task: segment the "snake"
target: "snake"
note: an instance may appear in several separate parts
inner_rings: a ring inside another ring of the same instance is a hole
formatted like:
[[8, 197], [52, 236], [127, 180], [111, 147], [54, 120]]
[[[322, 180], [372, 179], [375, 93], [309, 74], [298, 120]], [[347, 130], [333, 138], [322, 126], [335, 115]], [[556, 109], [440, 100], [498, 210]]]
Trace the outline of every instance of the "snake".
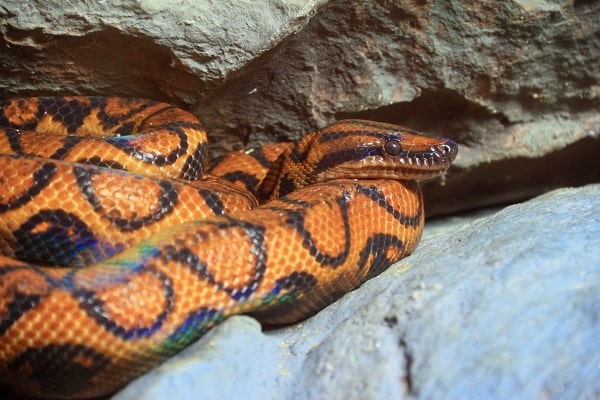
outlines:
[[457, 155], [457, 144], [450, 139], [427, 136], [397, 125], [364, 120], [342, 120], [305, 135], [298, 140], [235, 151], [208, 161], [207, 135], [196, 116], [171, 104], [145, 99], [109, 97], [60, 96], [10, 99], [0, 102], [0, 382], [14, 392], [36, 398], [91, 398], [109, 395], [190, 345], [225, 318], [246, 313], [269, 325], [291, 324], [309, 317], [412, 252], [419, 241], [424, 225], [423, 197], [418, 181], [445, 173]]

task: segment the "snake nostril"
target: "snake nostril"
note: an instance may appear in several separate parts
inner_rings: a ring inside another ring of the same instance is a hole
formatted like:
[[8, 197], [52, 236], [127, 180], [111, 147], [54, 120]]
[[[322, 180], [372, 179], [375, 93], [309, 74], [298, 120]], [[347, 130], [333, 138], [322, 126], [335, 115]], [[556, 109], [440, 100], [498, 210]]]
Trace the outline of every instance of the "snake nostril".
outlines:
[[437, 146], [438, 151], [444, 156], [449, 158], [452, 160], [456, 157], [458, 149], [458, 147], [453, 141], [449, 140], [447, 140], [444, 144]]

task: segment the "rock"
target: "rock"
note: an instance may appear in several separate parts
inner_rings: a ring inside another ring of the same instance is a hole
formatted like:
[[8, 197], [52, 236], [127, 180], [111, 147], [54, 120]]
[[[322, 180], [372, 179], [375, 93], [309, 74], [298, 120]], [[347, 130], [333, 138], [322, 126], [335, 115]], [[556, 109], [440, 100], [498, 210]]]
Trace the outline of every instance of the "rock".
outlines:
[[[0, 75], [12, 74], [11, 83], [4, 87], [2, 94], [27, 92], [46, 93], [77, 93], [109, 95], [139, 96], [165, 100], [181, 104], [194, 105], [221, 81], [240, 69], [278, 42], [303, 27], [313, 12], [319, 1], [298, 2], [273, 0], [248, 3], [216, 3], [205, 1], [175, 4], [147, 0], [104, 3], [88, 3], [71, 0], [59, 3], [36, 1], [26, 4], [10, 0], [3, 4], [0, 14], [1, 45], [3, 49]], [[235, 25], [235, 20], [244, 22]]]
[[427, 133], [451, 136], [462, 145], [458, 160], [445, 181], [435, 180], [425, 187], [429, 215], [442, 214], [521, 200], [556, 187], [600, 181], [600, 169], [595, 161], [600, 153], [600, 117], [599, 8], [591, 1], [556, 2], [515, 0], [498, 3], [436, 0], [425, 3], [405, 0], [369, 2], [343, 0], [223, 2], [157, 2], [152, 0], [101, 2], [61, 2], [5, 0], [0, 10], [0, 97], [48, 94], [82, 94], [140, 96], [171, 102], [190, 109], [203, 120], [213, 140], [212, 153], [278, 140], [297, 138], [305, 132], [343, 118], [364, 118], [406, 125]]
[[258, 323], [248, 317], [235, 317], [226, 321], [180, 355], [139, 379], [114, 396], [113, 400], [174, 398], [183, 399], [215, 399], [243, 397], [253, 399], [453, 399], [457, 398], [514, 399], [548, 398], [591, 399], [600, 397], [600, 312], [600, 251], [597, 244], [600, 233], [600, 185], [590, 185], [577, 189], [561, 189], [425, 239], [413, 254], [303, 323], [261, 334]]

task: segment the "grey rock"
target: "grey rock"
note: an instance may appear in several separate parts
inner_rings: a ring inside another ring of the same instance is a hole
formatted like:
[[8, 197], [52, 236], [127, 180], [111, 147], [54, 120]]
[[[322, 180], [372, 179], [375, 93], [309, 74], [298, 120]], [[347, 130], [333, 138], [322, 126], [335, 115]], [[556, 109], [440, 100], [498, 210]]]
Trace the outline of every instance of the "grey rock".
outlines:
[[269, 49], [276, 43], [303, 27], [319, 2], [315, 1], [289, 1], [269, 0], [253, 2], [221, 2], [202, 1], [186, 3], [158, 2], [149, 0], [104, 2], [86, 2], [71, 0], [59, 3], [39, 1], [23, 2], [7, 0], [0, 10], [0, 24], [2, 53], [3, 91], [8, 92], [36, 91], [40, 93], [47, 92], [137, 96], [167, 99], [182, 104], [195, 104], [211, 88]]
[[576, 189], [562, 189], [465, 224], [449, 232], [432, 235], [425, 239], [414, 253], [306, 321], [283, 329], [261, 333], [258, 324], [248, 317], [234, 317], [224, 322], [179, 356], [134, 382], [113, 399], [215, 399], [244, 397], [250, 399], [532, 399], [591, 399], [600, 397], [600, 251], [598, 245], [600, 234], [600, 184]]

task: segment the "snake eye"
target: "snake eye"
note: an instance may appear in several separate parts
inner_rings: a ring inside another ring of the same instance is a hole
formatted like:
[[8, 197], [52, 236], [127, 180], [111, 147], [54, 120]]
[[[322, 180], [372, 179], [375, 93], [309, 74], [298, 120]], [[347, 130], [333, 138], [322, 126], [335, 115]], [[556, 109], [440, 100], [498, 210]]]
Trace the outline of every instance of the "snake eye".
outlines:
[[385, 151], [390, 155], [395, 156], [401, 153], [402, 149], [400, 144], [398, 140], [394, 139], [390, 139], [392, 140], [387, 141], [384, 146]]

